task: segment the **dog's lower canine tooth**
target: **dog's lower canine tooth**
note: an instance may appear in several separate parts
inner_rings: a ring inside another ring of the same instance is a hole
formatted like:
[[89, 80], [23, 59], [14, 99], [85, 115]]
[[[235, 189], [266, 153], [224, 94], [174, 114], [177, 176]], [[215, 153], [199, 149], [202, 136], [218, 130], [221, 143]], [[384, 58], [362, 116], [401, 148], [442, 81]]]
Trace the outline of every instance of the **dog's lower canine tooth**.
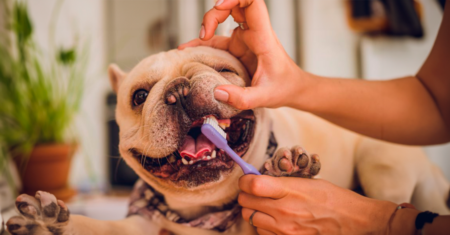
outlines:
[[187, 160], [183, 158], [182, 157], [182, 162], [184, 165], [188, 165], [189, 164]]
[[216, 150], [213, 150], [211, 157], [213, 159], [217, 158], [216, 157]]

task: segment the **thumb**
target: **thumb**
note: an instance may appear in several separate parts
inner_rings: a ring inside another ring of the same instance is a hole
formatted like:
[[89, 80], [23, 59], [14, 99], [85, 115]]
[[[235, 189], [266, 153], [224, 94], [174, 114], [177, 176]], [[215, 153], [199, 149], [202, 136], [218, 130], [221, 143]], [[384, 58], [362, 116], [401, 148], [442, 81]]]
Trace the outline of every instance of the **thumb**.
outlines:
[[242, 87], [234, 85], [223, 85], [217, 87], [214, 92], [214, 97], [215, 95], [216, 100], [226, 103], [238, 109], [242, 110], [246, 110], [255, 108], [260, 107], [263, 98], [261, 94], [262, 93], [261, 88], [257, 87]]

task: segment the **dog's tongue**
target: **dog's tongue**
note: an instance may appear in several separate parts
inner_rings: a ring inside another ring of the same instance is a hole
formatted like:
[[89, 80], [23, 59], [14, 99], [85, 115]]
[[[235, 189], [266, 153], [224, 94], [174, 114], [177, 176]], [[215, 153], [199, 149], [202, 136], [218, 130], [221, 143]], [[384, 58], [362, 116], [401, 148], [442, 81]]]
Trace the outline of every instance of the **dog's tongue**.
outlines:
[[185, 139], [180, 149], [179, 148], [179, 152], [182, 157], [186, 157], [186, 156], [194, 159], [202, 157], [207, 152], [212, 152], [215, 148], [215, 146], [207, 137], [202, 134], [201, 134], [195, 139], [188, 135]]

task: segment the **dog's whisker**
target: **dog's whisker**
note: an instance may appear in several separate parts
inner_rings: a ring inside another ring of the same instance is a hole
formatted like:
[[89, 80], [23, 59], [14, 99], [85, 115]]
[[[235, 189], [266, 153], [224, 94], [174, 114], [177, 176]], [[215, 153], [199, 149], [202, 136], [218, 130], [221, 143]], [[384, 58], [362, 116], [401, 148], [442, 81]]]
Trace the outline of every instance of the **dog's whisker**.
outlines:
[[160, 158], [156, 158], [158, 159], [158, 162], [160, 170], [162, 170], [162, 167], [160, 162]]
[[120, 165], [122, 158], [122, 157], [117, 158], [119, 159], [117, 162], [115, 169], [114, 178], [115, 181], [117, 181], [117, 177], [118, 169]]
[[[144, 161], [142, 162], [143, 166], [144, 166], [147, 159], [147, 155], [144, 155], [144, 159], [143, 157]], [[141, 157], [141, 159], [142, 159], [142, 158]]]
[[[169, 159], [166, 155], [165, 159], [166, 157], [167, 161], [173, 169], [176, 169], [169, 160]], [[176, 150], [175, 152], [177, 152]], [[171, 155], [170, 156], [171, 158]]]

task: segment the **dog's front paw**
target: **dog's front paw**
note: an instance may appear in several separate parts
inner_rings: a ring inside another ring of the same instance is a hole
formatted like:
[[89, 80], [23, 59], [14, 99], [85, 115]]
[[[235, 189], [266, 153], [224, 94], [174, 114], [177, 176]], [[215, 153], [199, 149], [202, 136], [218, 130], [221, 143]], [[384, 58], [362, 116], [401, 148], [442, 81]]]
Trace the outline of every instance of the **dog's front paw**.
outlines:
[[57, 200], [55, 196], [49, 193], [38, 191], [34, 197], [24, 194], [17, 197], [16, 202], [16, 206], [22, 216], [16, 216], [9, 219], [6, 225], [9, 232], [13, 235], [25, 235], [56, 234], [63, 235], [69, 222], [69, 211], [65, 204], [61, 200]]
[[307, 178], [311, 178], [319, 173], [321, 165], [318, 155], [314, 154], [309, 156], [304, 149], [298, 146], [296, 146], [290, 149], [286, 148], [281, 148], [277, 150], [272, 158], [267, 160], [264, 166], [266, 170], [264, 174], [275, 176], [286, 176]]

